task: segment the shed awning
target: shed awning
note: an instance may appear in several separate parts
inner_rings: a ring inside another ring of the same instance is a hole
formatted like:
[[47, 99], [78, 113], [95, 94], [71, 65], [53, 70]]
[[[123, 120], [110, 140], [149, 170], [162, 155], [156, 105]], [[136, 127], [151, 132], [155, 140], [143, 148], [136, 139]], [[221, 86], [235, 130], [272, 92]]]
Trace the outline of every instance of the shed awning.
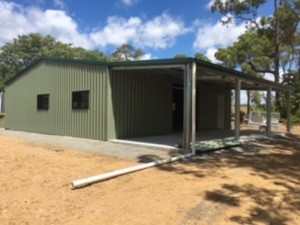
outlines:
[[268, 88], [272, 88], [272, 90], [287, 91], [291, 91], [294, 89], [290, 86], [284, 85], [276, 83], [272, 81], [257, 77], [235, 70], [219, 65], [211, 63], [194, 58], [184, 58], [180, 59], [175, 59], [153, 60], [138, 61], [120, 62], [115, 62], [110, 64], [111, 69], [116, 70], [150, 70], [156, 73], [161, 74], [171, 74], [177, 77], [182, 77], [184, 73], [185, 66], [193, 62], [196, 62], [196, 74], [197, 80], [200, 80], [204, 82], [218, 83], [227, 85], [234, 90], [236, 78], [241, 79], [241, 89], [248, 90], [267, 90]]

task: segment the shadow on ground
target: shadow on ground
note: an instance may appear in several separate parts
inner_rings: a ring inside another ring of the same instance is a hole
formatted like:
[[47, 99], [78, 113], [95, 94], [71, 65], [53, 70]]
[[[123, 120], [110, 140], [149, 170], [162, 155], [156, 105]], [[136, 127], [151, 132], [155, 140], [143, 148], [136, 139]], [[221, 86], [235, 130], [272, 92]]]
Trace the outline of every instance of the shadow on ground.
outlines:
[[[221, 151], [199, 154], [191, 159], [178, 162], [174, 164], [165, 164], [158, 167], [158, 169], [172, 173], [183, 174], [188, 174], [200, 179], [210, 176], [212, 171], [221, 171], [225, 168], [247, 168], [251, 176], [262, 178], [270, 183], [272, 187], [268, 187], [252, 184], [250, 180], [241, 185], [237, 184], [231, 179], [227, 179], [226, 182], [216, 189], [212, 190], [207, 190], [203, 197], [203, 200], [218, 204], [224, 205], [228, 208], [239, 208], [245, 199], [249, 199], [252, 203], [246, 215], [230, 215], [229, 221], [239, 224], [255, 224], [259, 223], [268, 224], [285, 225], [290, 224], [289, 212], [295, 212], [300, 211], [300, 136], [292, 135], [286, 136], [281, 136], [271, 139], [262, 139], [246, 144], [241, 147], [237, 147]], [[139, 158], [140, 161], [145, 162], [160, 159], [150, 155], [144, 155]]]

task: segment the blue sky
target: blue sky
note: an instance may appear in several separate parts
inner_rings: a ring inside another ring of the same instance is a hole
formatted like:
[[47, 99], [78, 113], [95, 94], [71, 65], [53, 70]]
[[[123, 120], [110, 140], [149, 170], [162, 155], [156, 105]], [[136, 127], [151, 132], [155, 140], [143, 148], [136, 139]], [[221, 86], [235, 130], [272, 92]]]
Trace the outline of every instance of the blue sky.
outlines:
[[[212, 13], [209, 6], [214, 0], [100, 0], [18, 0], [12, 1], [0, 0], [0, 46], [11, 41], [19, 35], [35, 32], [39, 32], [45, 35], [49, 34], [61, 41], [89, 49], [97, 49], [109, 55], [123, 43], [129, 43], [136, 47], [142, 48], [146, 54], [144, 58], [171, 58], [179, 53], [193, 56], [195, 52], [201, 52], [214, 61], [214, 54], [217, 48], [225, 47], [231, 44], [246, 30], [243, 23], [224, 26], [220, 23], [221, 15]], [[270, 1], [259, 13], [266, 15], [273, 13]]]

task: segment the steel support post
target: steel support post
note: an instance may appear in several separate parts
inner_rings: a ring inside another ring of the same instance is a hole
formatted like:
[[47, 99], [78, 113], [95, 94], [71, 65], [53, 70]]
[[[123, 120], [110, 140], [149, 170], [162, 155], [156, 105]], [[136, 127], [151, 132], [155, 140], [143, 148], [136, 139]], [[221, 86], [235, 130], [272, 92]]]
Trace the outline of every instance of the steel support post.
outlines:
[[271, 117], [272, 109], [271, 92], [272, 91], [271, 87], [268, 87], [267, 94], [267, 114], [266, 129], [266, 133], [268, 137], [271, 137]]
[[196, 63], [194, 62], [193, 61], [191, 70], [192, 84], [192, 154], [196, 154], [195, 144], [196, 142]]
[[287, 133], [291, 133], [291, 93], [289, 90], [287, 97], [287, 116], [286, 131]]
[[183, 148], [186, 150], [190, 149], [191, 133], [191, 104], [192, 80], [190, 75], [191, 73], [190, 71], [191, 69], [189, 65], [186, 65], [184, 72], [184, 113], [183, 129]]
[[238, 141], [239, 141], [240, 137], [240, 98], [241, 84], [241, 80], [237, 78], [236, 77], [235, 84], [235, 140]]

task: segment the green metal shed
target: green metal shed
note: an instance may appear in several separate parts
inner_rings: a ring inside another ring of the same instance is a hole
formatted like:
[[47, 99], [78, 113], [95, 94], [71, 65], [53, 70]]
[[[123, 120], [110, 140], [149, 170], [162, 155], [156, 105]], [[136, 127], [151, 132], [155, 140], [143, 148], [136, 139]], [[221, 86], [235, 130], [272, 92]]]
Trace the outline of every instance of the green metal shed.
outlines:
[[22, 71], [6, 83], [6, 129], [10, 129], [87, 138], [101, 140], [169, 134], [175, 131], [183, 131], [183, 143], [185, 148], [189, 148], [189, 144], [196, 131], [217, 130], [231, 129], [231, 90], [234, 89], [239, 92], [241, 88], [246, 89], [264, 90], [275, 89], [290, 92], [290, 88], [273, 82], [250, 76], [240, 72], [192, 58], [119, 62], [102, 62], [52, 58], [41, 58]]

